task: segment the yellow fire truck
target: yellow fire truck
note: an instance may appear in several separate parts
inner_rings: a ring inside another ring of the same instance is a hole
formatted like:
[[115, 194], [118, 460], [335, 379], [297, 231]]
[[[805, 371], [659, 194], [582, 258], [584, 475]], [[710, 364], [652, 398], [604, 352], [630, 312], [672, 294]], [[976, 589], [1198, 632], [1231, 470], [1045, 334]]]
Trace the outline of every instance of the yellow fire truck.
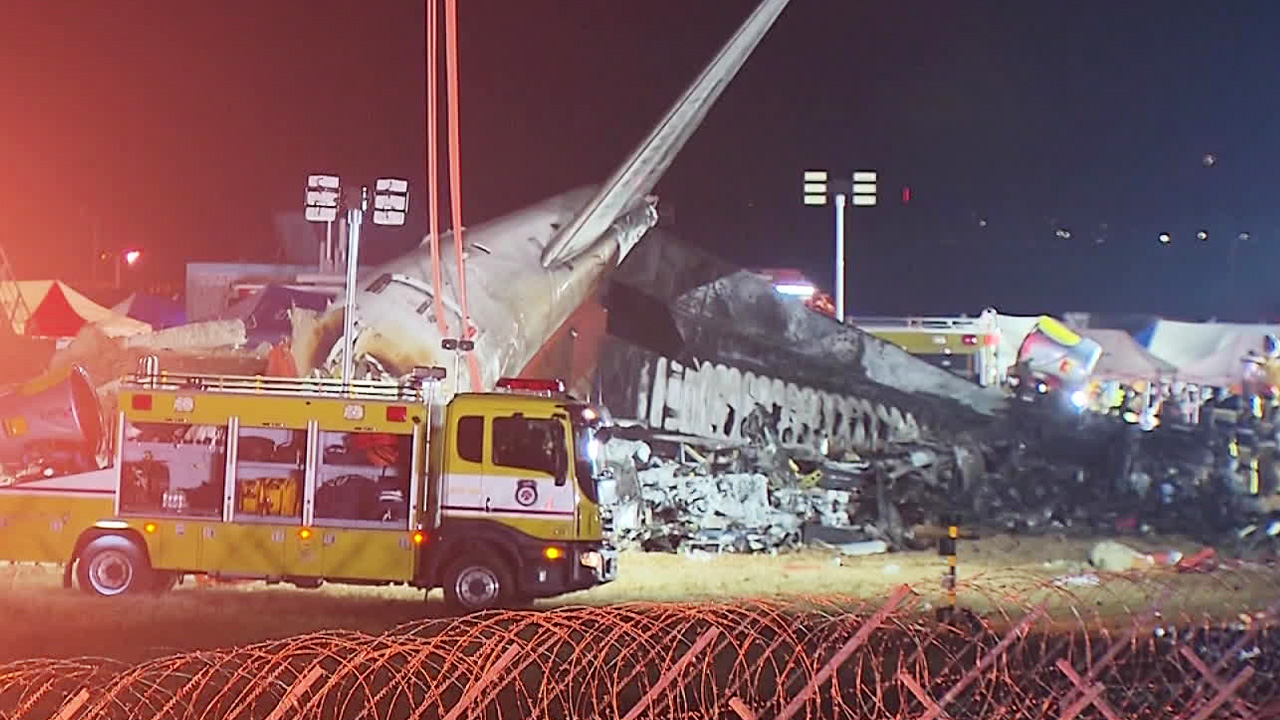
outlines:
[[983, 386], [999, 385], [1002, 381], [1002, 371], [998, 362], [999, 331], [994, 310], [986, 310], [978, 317], [852, 317], [849, 322], [868, 333], [896, 345], [911, 354]]
[[458, 394], [441, 410], [435, 401], [443, 368], [421, 368], [401, 382], [363, 382], [160, 373], [153, 358], [120, 388], [111, 468], [0, 487], [0, 560], [64, 564], [64, 583], [101, 596], [170, 589], [186, 574], [256, 579], [314, 588], [326, 582], [443, 588], [447, 602], [457, 610], [474, 611], [589, 588], [615, 579], [617, 559], [599, 498], [603, 472], [596, 435], [603, 422], [600, 410], [565, 396], [561, 382], [506, 378], [494, 393]]

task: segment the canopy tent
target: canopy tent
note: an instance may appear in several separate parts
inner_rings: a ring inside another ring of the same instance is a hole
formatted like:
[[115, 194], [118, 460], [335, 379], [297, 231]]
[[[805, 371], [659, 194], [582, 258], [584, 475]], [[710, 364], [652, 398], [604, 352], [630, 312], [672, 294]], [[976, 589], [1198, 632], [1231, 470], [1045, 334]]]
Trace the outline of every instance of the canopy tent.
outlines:
[[113, 312], [147, 323], [155, 330], [186, 324], [185, 307], [181, 302], [164, 297], [136, 292], [111, 308]]
[[1272, 325], [1224, 323], [1202, 323], [1162, 320], [1156, 323], [1147, 349], [1158, 357], [1178, 367], [1180, 377], [1190, 366], [1208, 368], [1214, 364], [1209, 358], [1227, 350], [1228, 346], [1249, 345], [1260, 353], [1262, 349], [1262, 338], [1267, 334], [1280, 334], [1280, 326]]
[[1116, 329], [1088, 329], [1079, 331], [1081, 335], [1093, 339], [1102, 349], [1102, 354], [1092, 373], [1093, 378], [1101, 380], [1128, 381], [1145, 380], [1149, 382], [1174, 376], [1175, 366], [1155, 356], [1144, 348], [1127, 331]]
[[1179, 367], [1177, 379], [1185, 382], [1216, 387], [1232, 387], [1242, 382], [1245, 368], [1245, 357], [1251, 353], [1258, 356], [1264, 353], [1264, 337], [1269, 333], [1276, 333], [1265, 326], [1253, 326], [1253, 329], [1238, 329], [1218, 336], [1216, 345], [1209, 354]]
[[20, 318], [14, 320], [14, 331], [19, 334], [42, 337], [70, 337], [75, 335], [86, 325], [94, 325], [109, 337], [123, 337], [151, 332], [152, 328], [148, 323], [128, 317], [96, 303], [62, 282], [56, 280], [16, 281], [24, 303], [31, 314], [30, 320], [24, 323]]
[[234, 304], [221, 315], [223, 319], [240, 319], [244, 322], [249, 345], [256, 345], [264, 342], [273, 344], [291, 335], [292, 327], [289, 312], [294, 306], [323, 312], [331, 300], [327, 294], [307, 292], [274, 285], [267, 285]]

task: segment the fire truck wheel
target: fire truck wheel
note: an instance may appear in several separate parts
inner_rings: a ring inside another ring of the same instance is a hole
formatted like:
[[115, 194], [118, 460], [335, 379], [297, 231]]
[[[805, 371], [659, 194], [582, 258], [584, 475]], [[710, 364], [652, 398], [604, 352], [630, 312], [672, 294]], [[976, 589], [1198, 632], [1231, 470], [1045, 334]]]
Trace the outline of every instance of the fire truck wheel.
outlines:
[[152, 572], [143, 554], [134, 543], [123, 537], [111, 535], [97, 538], [88, 544], [80, 554], [77, 566], [77, 578], [81, 589], [92, 594], [108, 597], [149, 590], [155, 587]]
[[503, 564], [495, 560], [464, 559], [451, 565], [446, 571], [444, 579], [444, 590], [446, 602], [452, 610], [466, 613], [501, 608], [511, 599], [513, 588], [509, 573]]

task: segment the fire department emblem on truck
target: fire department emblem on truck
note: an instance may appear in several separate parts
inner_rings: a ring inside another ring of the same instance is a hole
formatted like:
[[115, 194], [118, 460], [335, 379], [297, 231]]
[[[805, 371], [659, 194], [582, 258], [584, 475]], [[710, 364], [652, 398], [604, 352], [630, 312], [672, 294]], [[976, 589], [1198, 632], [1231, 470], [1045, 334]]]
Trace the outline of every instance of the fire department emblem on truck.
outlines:
[[522, 506], [527, 507], [534, 505], [538, 499], [538, 494], [536, 481], [527, 479], [518, 481], [515, 491], [515, 499], [518, 504]]

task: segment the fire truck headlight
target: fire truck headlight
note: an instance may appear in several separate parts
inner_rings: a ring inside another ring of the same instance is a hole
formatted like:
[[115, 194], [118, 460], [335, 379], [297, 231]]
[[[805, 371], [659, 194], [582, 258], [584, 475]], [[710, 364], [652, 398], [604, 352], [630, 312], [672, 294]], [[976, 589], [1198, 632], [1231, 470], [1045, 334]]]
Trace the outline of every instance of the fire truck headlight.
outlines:
[[1077, 409], [1081, 409], [1085, 408], [1088, 402], [1088, 394], [1082, 390], [1077, 390], [1071, 394], [1070, 398], [1071, 402]]

